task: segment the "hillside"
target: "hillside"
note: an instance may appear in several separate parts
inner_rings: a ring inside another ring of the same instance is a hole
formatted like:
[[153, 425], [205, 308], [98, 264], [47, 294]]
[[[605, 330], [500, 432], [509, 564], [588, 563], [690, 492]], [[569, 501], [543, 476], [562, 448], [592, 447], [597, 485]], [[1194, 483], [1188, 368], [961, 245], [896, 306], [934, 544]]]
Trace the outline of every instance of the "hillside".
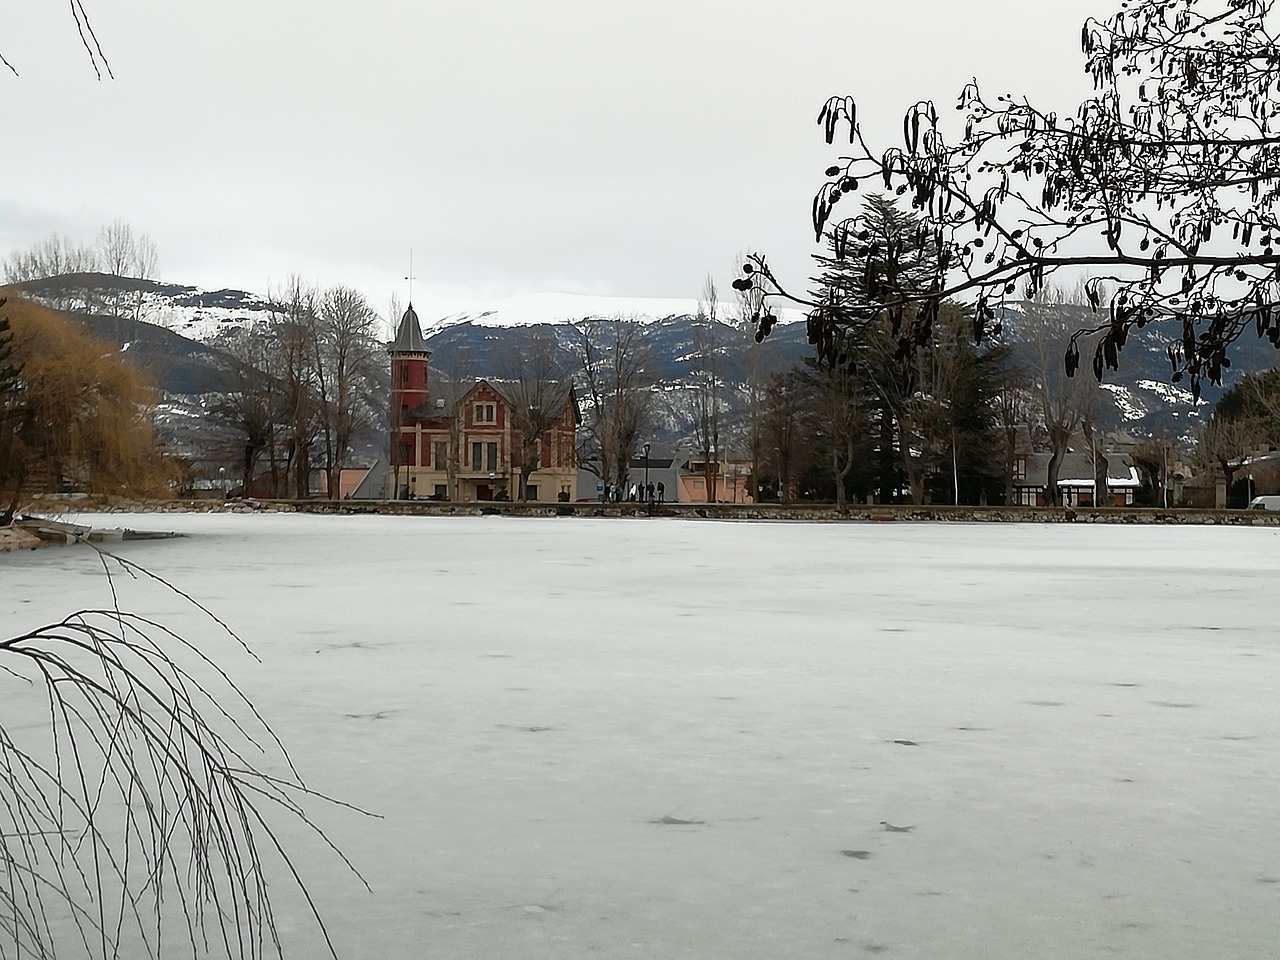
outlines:
[[[185, 425], [182, 432], [189, 438], [226, 386], [226, 357], [218, 348], [219, 339], [235, 329], [269, 322], [271, 309], [265, 297], [239, 290], [212, 290], [155, 281], [117, 281], [99, 274], [80, 274], [23, 284], [25, 296], [90, 314], [81, 318], [95, 335], [117, 345], [131, 361], [149, 372], [165, 395], [165, 418]], [[536, 331], [552, 331], [565, 369], [576, 367], [574, 320], [619, 316], [639, 320], [649, 328], [658, 381], [672, 397], [691, 381], [695, 349], [693, 332], [698, 303], [695, 299], [602, 297], [541, 293], [503, 299], [448, 313], [433, 313], [430, 304], [417, 305], [437, 370], [500, 378], [510, 369], [510, 358], [524, 352]], [[1115, 409], [1107, 419], [1135, 435], [1190, 436], [1223, 389], [1206, 383], [1198, 405], [1183, 386], [1171, 384], [1164, 335], [1155, 326], [1135, 332], [1121, 357], [1121, 370], [1108, 376], [1103, 386]], [[782, 321], [762, 346], [764, 370], [785, 370], [810, 354], [799, 311], [782, 311]], [[721, 345], [717, 371], [730, 388], [745, 381], [746, 334], [729, 323], [717, 322], [716, 339]], [[1225, 386], [1235, 383], [1243, 372], [1270, 368], [1278, 358], [1268, 343], [1250, 338], [1238, 344]], [[1028, 349], [1020, 325], [1024, 309], [1015, 303], [1004, 311], [1002, 342], [1018, 353]], [[686, 432], [674, 403], [661, 404], [659, 441], [671, 442]], [[1097, 323], [1086, 307], [1054, 306], [1077, 328]], [[103, 316], [100, 305], [111, 297], [128, 301], [130, 319]], [[721, 303], [718, 315], [732, 317], [732, 307]]]

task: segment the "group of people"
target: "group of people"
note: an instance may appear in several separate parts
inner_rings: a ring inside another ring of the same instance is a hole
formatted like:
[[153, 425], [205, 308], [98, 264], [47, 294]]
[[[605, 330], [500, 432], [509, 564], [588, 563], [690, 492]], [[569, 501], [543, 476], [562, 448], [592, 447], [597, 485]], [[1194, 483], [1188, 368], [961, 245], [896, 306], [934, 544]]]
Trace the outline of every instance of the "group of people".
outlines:
[[660, 481], [656, 483], [633, 483], [628, 486], [620, 484], [604, 484], [603, 491], [603, 502], [648, 502], [665, 503], [665, 484]]

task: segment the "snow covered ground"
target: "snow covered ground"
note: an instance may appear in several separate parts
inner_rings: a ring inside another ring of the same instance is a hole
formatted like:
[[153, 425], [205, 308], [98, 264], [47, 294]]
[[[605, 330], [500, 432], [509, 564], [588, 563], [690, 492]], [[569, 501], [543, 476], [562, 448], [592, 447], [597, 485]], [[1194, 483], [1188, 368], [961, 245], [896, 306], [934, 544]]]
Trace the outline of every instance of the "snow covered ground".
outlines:
[[[1280, 929], [1280, 652], [1274, 600], [1280, 532], [1270, 528], [956, 524], [810, 525], [663, 520], [154, 515], [98, 518], [98, 523], [190, 532], [180, 541], [123, 543], [120, 551], [191, 592], [233, 624], [264, 660], [257, 665], [155, 584], [117, 579], [122, 605], [183, 627], [219, 659], [274, 724], [311, 786], [382, 814], [381, 821], [319, 807], [319, 821], [370, 880], [370, 894], [299, 829], [288, 836], [346, 958], [847, 958], [1212, 958], [1273, 956]], [[82, 546], [0, 558], [0, 636], [108, 600], [99, 562]], [[281, 880], [285, 943], [294, 957], [321, 957], [317, 936]]]

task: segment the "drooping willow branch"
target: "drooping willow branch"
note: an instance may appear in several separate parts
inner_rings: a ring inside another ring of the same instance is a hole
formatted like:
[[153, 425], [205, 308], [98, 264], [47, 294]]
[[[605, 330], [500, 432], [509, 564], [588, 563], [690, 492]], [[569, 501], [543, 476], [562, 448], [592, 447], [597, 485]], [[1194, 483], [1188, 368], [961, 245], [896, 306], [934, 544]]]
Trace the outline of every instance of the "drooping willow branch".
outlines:
[[[104, 75], [114, 80], [114, 75], [82, 0], [67, 0], [81, 45], [88, 56], [92, 67], [99, 81]], [[0, 53], [0, 65], [8, 69], [14, 76], [18, 76], [18, 70]]]
[[[0, 641], [0, 707], [0, 957], [66, 958], [76, 953], [98, 958], [202, 955], [211, 947], [235, 960], [250, 960], [283, 952], [268, 890], [272, 864], [295, 879], [333, 956], [334, 950], [318, 910], [271, 823], [273, 808], [298, 819], [332, 847], [301, 804], [320, 797], [305, 786], [275, 734], [224, 670], [192, 643], [163, 623], [113, 607], [80, 610], [60, 621]], [[102, 556], [131, 574], [153, 576], [127, 560]], [[271, 757], [287, 770], [279, 777], [259, 769]]]

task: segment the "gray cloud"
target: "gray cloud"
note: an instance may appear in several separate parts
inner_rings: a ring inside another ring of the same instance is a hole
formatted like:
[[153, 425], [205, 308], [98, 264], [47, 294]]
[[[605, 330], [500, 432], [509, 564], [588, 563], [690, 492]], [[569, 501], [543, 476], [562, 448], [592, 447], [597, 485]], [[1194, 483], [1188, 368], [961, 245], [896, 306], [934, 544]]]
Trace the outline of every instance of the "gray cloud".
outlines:
[[9, 132], [20, 131], [22, 150], [7, 145], [0, 195], [0, 256], [58, 230], [90, 239], [101, 222], [120, 215], [156, 239], [167, 280], [260, 289], [296, 271], [324, 283], [355, 283], [377, 301], [402, 284], [411, 246], [423, 291], [484, 297], [558, 287], [626, 295], [694, 296], [708, 271], [727, 279], [732, 256], [749, 245], [765, 249], [791, 277], [806, 277], [813, 246], [807, 220], [809, 199], [831, 157], [813, 121], [826, 95], [851, 92], [860, 98], [869, 131], [884, 143], [896, 136], [902, 108], [929, 95], [946, 108], [967, 78], [1033, 95], [1068, 110], [1086, 93], [1076, 44], [1083, 17], [1109, 13], [1112, 3], [943, 0], [767, 3], [760, 0], [658, 0], [626, 5], [606, 0], [494, 0], [340, 3], [329, 0], [223, 0], [215, 5], [134, 0], [88, 6], [118, 79], [95, 83], [65, 9], [7, 11], [3, 50], [23, 74], [5, 80]]

